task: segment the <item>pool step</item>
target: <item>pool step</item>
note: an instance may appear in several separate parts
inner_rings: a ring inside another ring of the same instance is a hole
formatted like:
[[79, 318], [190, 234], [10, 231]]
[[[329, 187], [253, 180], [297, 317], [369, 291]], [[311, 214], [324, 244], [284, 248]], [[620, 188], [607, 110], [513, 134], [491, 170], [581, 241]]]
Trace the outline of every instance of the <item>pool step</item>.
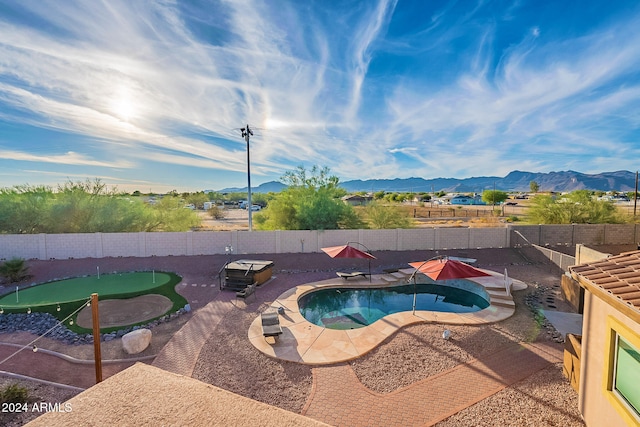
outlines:
[[488, 292], [491, 291], [501, 291], [506, 293], [506, 289], [504, 285], [502, 284], [483, 284], [483, 285]]
[[381, 276], [381, 280], [388, 283], [395, 283], [399, 280], [397, 278], [387, 274]]
[[493, 296], [492, 294], [491, 298], [491, 302], [490, 300], [491, 305], [500, 306], [510, 308], [515, 308], [515, 303], [511, 297], [503, 296]]
[[511, 296], [507, 294], [506, 290], [504, 288], [500, 289], [489, 289], [485, 288], [485, 289], [489, 295], [493, 298], [494, 297], [505, 297], [511, 299], [513, 298]]
[[403, 280], [407, 278], [408, 276], [404, 273], [400, 271], [396, 271], [398, 272], [389, 273], [389, 275], [399, 280]]

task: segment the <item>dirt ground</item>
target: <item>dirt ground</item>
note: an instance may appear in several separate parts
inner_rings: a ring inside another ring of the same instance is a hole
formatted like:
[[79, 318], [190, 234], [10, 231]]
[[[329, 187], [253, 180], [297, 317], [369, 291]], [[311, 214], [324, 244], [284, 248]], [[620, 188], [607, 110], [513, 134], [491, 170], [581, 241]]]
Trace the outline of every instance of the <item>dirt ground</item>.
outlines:
[[[404, 206], [408, 211], [409, 215], [413, 217], [414, 222], [413, 226], [418, 228], [438, 226], [443, 227], [459, 227], [464, 226], [477, 227], [504, 226], [505, 217], [491, 215], [491, 206], [460, 206], [452, 210], [450, 206], [435, 207], [433, 208]], [[248, 230], [248, 211], [235, 208], [224, 209], [225, 217], [222, 219], [214, 219], [206, 212], [198, 210], [198, 216], [202, 219], [201, 230], [210, 231], [225, 231]], [[514, 215], [522, 215], [526, 208], [519, 206], [507, 206], [505, 210], [505, 216]], [[259, 212], [253, 212], [254, 215]]]
[[202, 219], [201, 229], [207, 231], [225, 231], [244, 230], [248, 230], [248, 211], [236, 208], [228, 208], [223, 210], [225, 216], [221, 219], [214, 219], [205, 211], [198, 211], [197, 214]]

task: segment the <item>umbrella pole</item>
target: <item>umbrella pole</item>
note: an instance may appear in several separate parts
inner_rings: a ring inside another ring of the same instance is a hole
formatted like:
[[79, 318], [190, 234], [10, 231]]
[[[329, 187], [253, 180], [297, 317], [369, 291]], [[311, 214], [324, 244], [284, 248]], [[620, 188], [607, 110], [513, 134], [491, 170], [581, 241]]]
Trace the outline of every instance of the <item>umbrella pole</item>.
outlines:
[[414, 278], [414, 289], [413, 306], [413, 315], [415, 315], [416, 304], [417, 292], [417, 285], [415, 275]]

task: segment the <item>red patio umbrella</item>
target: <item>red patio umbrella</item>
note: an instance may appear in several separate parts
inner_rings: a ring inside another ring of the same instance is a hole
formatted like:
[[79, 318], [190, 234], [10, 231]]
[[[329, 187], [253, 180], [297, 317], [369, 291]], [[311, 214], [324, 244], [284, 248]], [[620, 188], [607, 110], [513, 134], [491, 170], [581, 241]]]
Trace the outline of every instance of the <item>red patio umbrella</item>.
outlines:
[[434, 280], [458, 279], [461, 278], [489, 276], [491, 275], [463, 262], [446, 258], [436, 259], [423, 262], [408, 263], [418, 271], [428, 276]]
[[417, 270], [412, 276], [414, 283], [413, 313], [415, 314], [416, 300], [417, 295], [415, 274], [420, 271], [434, 280], [458, 279], [472, 277], [490, 276], [490, 274], [486, 273], [463, 262], [442, 257], [438, 257], [427, 261], [408, 263]]
[[330, 247], [320, 248], [331, 257], [334, 258], [361, 258], [369, 260], [369, 276], [371, 281], [371, 259], [376, 259], [365, 246], [356, 242], [358, 244], [364, 247], [367, 251], [360, 250], [350, 245], [351, 241], [345, 245]]

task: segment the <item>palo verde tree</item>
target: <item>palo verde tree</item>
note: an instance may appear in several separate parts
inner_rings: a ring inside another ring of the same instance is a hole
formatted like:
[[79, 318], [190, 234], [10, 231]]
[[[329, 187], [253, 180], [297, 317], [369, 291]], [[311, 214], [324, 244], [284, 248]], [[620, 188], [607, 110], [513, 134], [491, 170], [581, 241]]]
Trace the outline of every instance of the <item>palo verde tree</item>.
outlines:
[[535, 181], [531, 181], [530, 184], [530, 191], [534, 193], [537, 193], [539, 190], [539, 184]]
[[364, 212], [369, 228], [378, 229], [411, 228], [412, 222], [408, 211], [402, 209], [397, 206], [386, 206], [375, 201], [364, 207]]
[[488, 204], [492, 204], [496, 205], [501, 203], [508, 198], [508, 193], [498, 190], [484, 190], [482, 194], [482, 200]]
[[200, 225], [201, 221], [196, 213], [190, 209], [184, 208], [184, 201], [178, 196], [165, 196], [157, 202], [153, 208], [152, 217], [153, 222], [149, 226], [150, 231], [165, 231], [169, 232], [184, 231]]
[[357, 215], [351, 206], [344, 203], [340, 198], [346, 194], [344, 190], [338, 187], [339, 179], [330, 173], [329, 169], [315, 166], [308, 172], [304, 167], [300, 166], [294, 171], [287, 172], [280, 180], [288, 187], [271, 199], [266, 209], [255, 215], [256, 228], [264, 230], [296, 230], [322, 230], [344, 228], [356, 228], [362, 225]]
[[531, 199], [531, 205], [528, 211], [530, 222], [541, 224], [570, 224], [574, 223], [579, 224], [589, 223], [593, 224], [598, 223], [622, 223], [626, 222], [624, 216], [619, 213], [612, 202], [604, 200], [597, 200], [588, 190], [577, 190], [561, 197], [555, 197], [548, 195], [537, 195]]
[[0, 232], [14, 234], [33, 234], [47, 232], [43, 219], [47, 217], [47, 213], [54, 197], [50, 188], [43, 186], [22, 185], [11, 188], [4, 188], [0, 189]]
[[194, 211], [182, 208], [183, 203], [162, 202], [155, 206], [147, 205], [137, 198], [130, 198], [107, 188], [100, 180], [81, 182], [68, 182], [55, 188], [41, 186], [35, 187], [26, 185], [0, 189], [0, 233], [17, 234], [50, 233], [134, 232], [143, 231], [185, 231], [200, 223]]

